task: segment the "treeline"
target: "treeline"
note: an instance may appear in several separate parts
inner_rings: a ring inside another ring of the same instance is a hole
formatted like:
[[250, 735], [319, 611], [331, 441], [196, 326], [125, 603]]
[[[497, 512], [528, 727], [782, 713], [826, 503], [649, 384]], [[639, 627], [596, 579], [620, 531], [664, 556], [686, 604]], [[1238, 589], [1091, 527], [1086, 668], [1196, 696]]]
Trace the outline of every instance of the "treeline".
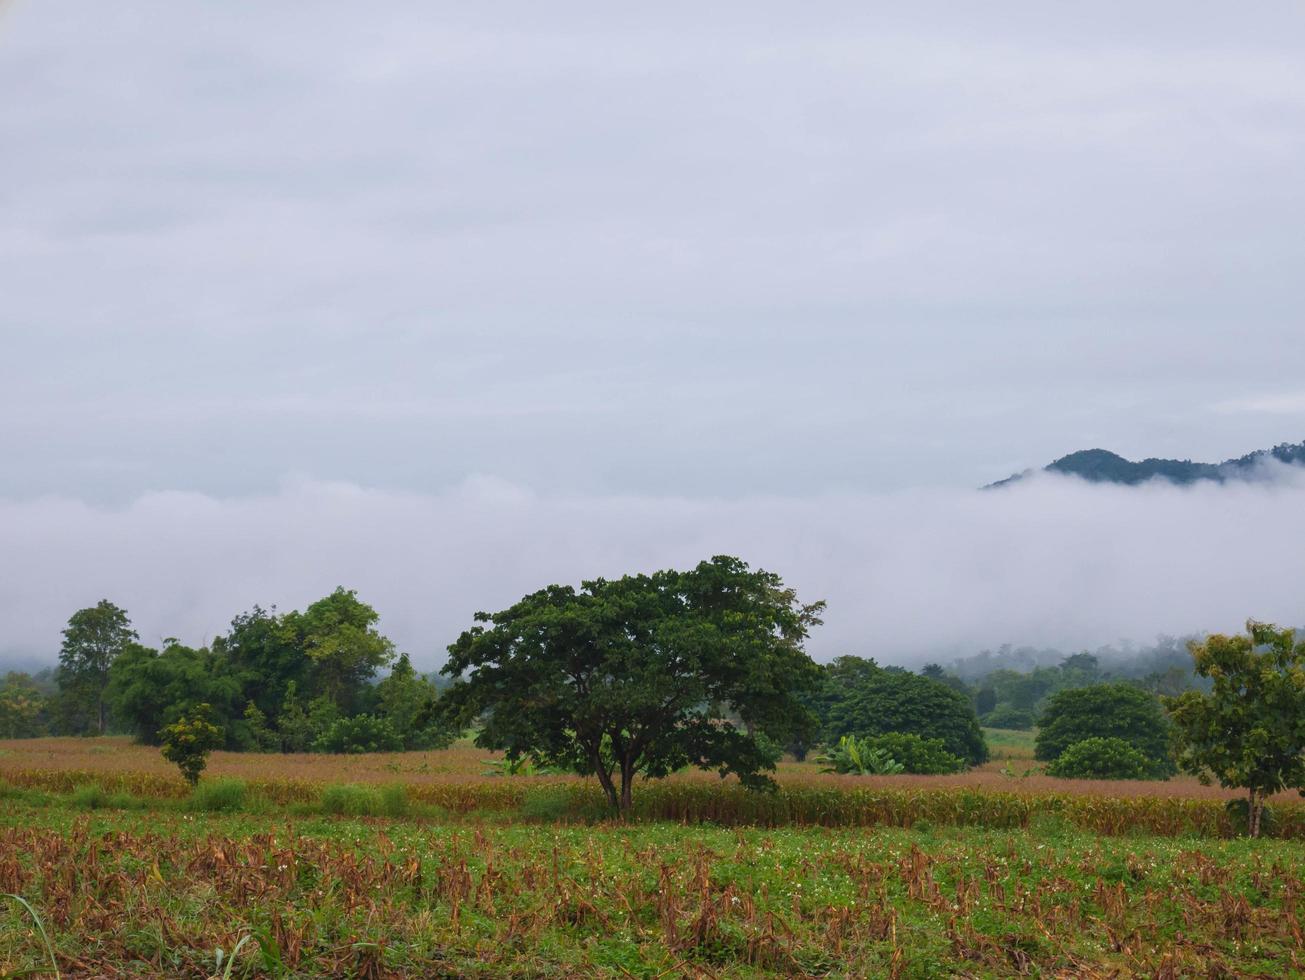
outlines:
[[1110, 647], [1068, 655], [1056, 650], [1003, 647], [954, 662], [946, 668], [934, 663], [924, 666], [922, 673], [950, 686], [970, 699], [984, 727], [1026, 730], [1033, 729], [1052, 698], [1060, 692], [1105, 684], [1124, 684], [1157, 696], [1176, 696], [1189, 689], [1209, 690], [1209, 681], [1195, 674], [1187, 640], [1164, 638], [1153, 648], [1126, 652]]
[[436, 715], [439, 685], [418, 673], [377, 628], [378, 613], [343, 587], [300, 611], [280, 613], [258, 607], [233, 619], [229, 631], [204, 647], [190, 647], [171, 637], [157, 649], [141, 644], [126, 611], [106, 600], [75, 613], [64, 631], [58, 667], [38, 675], [9, 672], [0, 688], [0, 737], [126, 733], [147, 744], [158, 744], [162, 729], [206, 705], [227, 749], [238, 751], [385, 751], [434, 747], [452, 739]]

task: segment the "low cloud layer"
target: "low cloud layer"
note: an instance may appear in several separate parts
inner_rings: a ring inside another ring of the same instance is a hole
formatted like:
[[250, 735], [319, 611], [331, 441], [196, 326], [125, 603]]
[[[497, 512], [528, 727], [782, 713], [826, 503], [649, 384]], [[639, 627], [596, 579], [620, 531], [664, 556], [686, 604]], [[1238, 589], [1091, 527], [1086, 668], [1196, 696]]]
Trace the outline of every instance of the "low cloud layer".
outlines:
[[127, 608], [146, 643], [171, 634], [196, 644], [224, 631], [231, 617], [257, 603], [297, 609], [340, 584], [355, 589], [381, 612], [383, 629], [422, 666], [434, 666], [477, 609], [498, 609], [542, 584], [688, 564], [725, 552], [780, 573], [806, 599], [827, 598], [828, 616], [809, 647], [819, 660], [850, 651], [901, 664], [948, 658], [1006, 642], [1074, 648], [1192, 631], [1237, 629], [1248, 616], [1292, 625], [1305, 620], [1305, 471], [1283, 468], [1264, 482], [1122, 488], [1042, 475], [1000, 492], [936, 491], [738, 499], [681, 499], [623, 496], [545, 496], [495, 479], [477, 478], [435, 496], [308, 481], [289, 482], [273, 495], [223, 499], [192, 493], [153, 493], [113, 510], [61, 498], [0, 501], [0, 654], [53, 660], [68, 614], [105, 596]]

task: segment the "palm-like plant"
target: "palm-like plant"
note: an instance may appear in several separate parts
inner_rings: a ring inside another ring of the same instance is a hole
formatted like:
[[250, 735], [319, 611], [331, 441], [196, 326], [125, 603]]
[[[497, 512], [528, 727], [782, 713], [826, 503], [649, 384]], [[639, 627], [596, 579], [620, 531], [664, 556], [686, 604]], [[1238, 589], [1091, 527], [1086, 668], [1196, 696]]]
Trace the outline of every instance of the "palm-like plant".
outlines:
[[892, 775], [902, 773], [905, 767], [885, 751], [868, 745], [863, 741], [858, 741], [854, 735], [840, 737], [838, 745], [822, 756], [818, 757], [816, 761], [822, 765], [821, 772], [859, 775]]

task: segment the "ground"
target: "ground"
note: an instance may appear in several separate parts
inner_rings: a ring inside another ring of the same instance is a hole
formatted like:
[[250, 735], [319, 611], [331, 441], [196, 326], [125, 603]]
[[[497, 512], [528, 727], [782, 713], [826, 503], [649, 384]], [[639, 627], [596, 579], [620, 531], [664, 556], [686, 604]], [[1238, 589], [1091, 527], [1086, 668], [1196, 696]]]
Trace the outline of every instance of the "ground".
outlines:
[[641, 789], [659, 808], [697, 807], [688, 824], [644, 815], [627, 824], [606, 819], [575, 781], [482, 775], [488, 755], [466, 745], [438, 753], [353, 757], [219, 756], [193, 798], [154, 751], [112, 739], [0, 744], [0, 892], [22, 895], [41, 923], [13, 899], [0, 910], [0, 975], [51, 975], [52, 954], [64, 976], [196, 977], [435, 976], [527, 977], [1002, 976], [1021, 974], [1065, 977], [1305, 976], [1305, 842], [1299, 839], [1250, 840], [1232, 837], [1219, 797], [1186, 781], [1126, 787], [1000, 775], [1003, 765], [1023, 771], [1027, 758], [997, 760], [959, 785], [956, 777], [850, 780], [789, 763], [780, 776], [787, 809], [756, 809], [742, 790], [699, 775]]

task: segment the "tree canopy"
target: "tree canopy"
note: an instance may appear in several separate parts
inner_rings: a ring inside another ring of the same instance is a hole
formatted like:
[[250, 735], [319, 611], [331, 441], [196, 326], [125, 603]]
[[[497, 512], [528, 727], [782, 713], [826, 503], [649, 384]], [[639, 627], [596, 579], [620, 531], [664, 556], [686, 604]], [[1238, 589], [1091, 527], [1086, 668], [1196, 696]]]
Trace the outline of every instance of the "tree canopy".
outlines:
[[1035, 744], [1035, 757], [1042, 761], [1053, 761], [1074, 743], [1090, 738], [1119, 738], [1129, 743], [1149, 759], [1150, 775], [1165, 777], [1175, 772], [1169, 751], [1170, 732], [1161, 703], [1156, 696], [1127, 684], [1099, 684], [1091, 686], [1060, 691], [1051, 698], [1040, 719]]
[[1208, 782], [1216, 778], [1222, 786], [1248, 790], [1248, 828], [1251, 835], [1258, 837], [1266, 798], [1289, 787], [1305, 793], [1305, 642], [1296, 643], [1294, 631], [1251, 621], [1242, 636], [1211, 635], [1205, 642], [1188, 645], [1198, 674], [1214, 682], [1209, 694], [1193, 690], [1166, 700], [1175, 729], [1175, 747], [1179, 768]]
[[968, 697], [939, 680], [894, 668], [882, 668], [872, 659], [845, 656], [834, 659], [824, 670], [823, 682], [812, 702], [822, 724], [826, 740], [834, 744], [842, 735], [873, 736], [896, 732], [916, 735], [926, 739], [942, 739], [946, 751], [974, 765], [986, 761], [988, 752], [974, 709]]
[[112, 664], [128, 645], [138, 639], [125, 610], [105, 599], [72, 615], [63, 633], [63, 642], [60, 650], [58, 679], [60, 688], [73, 710], [87, 719], [86, 728], [94, 727], [101, 735], [107, 730], [108, 715], [105, 694]]
[[777, 576], [729, 556], [718, 556], [686, 572], [675, 570], [583, 582], [580, 589], [552, 584], [498, 613], [476, 613], [476, 624], [451, 645], [445, 673], [464, 680], [445, 695], [462, 717], [482, 716], [478, 745], [596, 775], [614, 809], [629, 811], [634, 777], [658, 778], [687, 765], [734, 774], [749, 788], [774, 785], [764, 771], [773, 769], [776, 753], [767, 741], [787, 739], [810, 727], [812, 719], [798, 697], [816, 685], [820, 671], [802, 648], [810, 628], [817, 624], [824, 603], [802, 604]]

